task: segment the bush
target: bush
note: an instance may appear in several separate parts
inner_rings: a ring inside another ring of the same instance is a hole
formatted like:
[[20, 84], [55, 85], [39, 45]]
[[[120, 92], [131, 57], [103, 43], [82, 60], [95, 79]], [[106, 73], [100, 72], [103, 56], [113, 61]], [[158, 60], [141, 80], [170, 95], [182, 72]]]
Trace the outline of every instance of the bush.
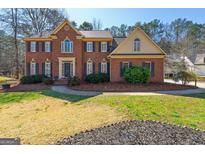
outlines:
[[29, 76], [23, 76], [20, 80], [21, 83], [24, 84], [30, 84], [37, 83], [41, 83], [45, 77], [44, 75], [33, 75]]
[[109, 76], [105, 73], [100, 73], [98, 74], [99, 82], [109, 82]]
[[75, 86], [80, 85], [80, 79], [76, 76], [72, 77], [69, 77], [68, 80], [68, 86]]
[[133, 67], [126, 69], [123, 75], [124, 79], [129, 83], [135, 83], [133, 84], [140, 83], [146, 83], [148, 82], [150, 77], [150, 73], [149, 69], [141, 67], [142, 66], [133, 66]]
[[51, 78], [46, 78], [42, 81], [47, 85], [52, 85], [54, 82], [55, 81]]
[[176, 74], [173, 78], [173, 80], [177, 82], [180, 81], [181, 81], [183, 85], [185, 85], [191, 81], [196, 81], [197, 79], [197, 77], [195, 73], [193, 72], [185, 71], [181, 71], [177, 73]]
[[89, 74], [88, 76], [87, 74], [85, 81], [89, 83], [99, 83], [100, 82], [98, 74]]

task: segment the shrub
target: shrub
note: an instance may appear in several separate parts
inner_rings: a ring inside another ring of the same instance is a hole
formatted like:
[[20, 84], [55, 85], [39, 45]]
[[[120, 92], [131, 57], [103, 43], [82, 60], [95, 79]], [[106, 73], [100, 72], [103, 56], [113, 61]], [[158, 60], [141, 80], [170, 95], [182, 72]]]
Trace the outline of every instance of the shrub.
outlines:
[[195, 73], [194, 72], [186, 71], [181, 71], [177, 73], [176, 74], [173, 78], [173, 80], [177, 82], [180, 81], [181, 81], [183, 85], [185, 85], [191, 81], [196, 81], [197, 79], [197, 77]]
[[50, 78], [46, 78], [42, 81], [47, 85], [52, 85], [54, 82], [53, 78], [49, 77]]
[[44, 75], [33, 75], [29, 76], [23, 76], [20, 80], [21, 83], [24, 84], [30, 84], [37, 83], [41, 83], [45, 77]]
[[75, 86], [80, 85], [80, 79], [76, 76], [72, 77], [69, 77], [68, 80], [68, 86]]
[[100, 73], [98, 74], [99, 82], [108, 82], [109, 80], [109, 76], [105, 73]]
[[124, 79], [129, 83], [135, 83], [133, 84], [140, 83], [147, 83], [150, 77], [150, 73], [149, 69], [141, 67], [142, 66], [133, 66], [133, 67], [126, 69], [123, 75]]
[[97, 74], [89, 74], [88, 76], [87, 74], [85, 81], [89, 83], [99, 83], [99, 75]]

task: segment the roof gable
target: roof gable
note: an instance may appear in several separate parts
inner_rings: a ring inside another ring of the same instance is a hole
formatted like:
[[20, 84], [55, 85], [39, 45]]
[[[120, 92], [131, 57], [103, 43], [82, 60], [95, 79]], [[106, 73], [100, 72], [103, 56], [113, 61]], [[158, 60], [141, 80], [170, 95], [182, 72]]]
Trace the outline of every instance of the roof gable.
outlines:
[[51, 35], [54, 34], [54, 35], [57, 34], [58, 30], [59, 31], [67, 24], [74, 30], [75, 30], [77, 34], [81, 35], [83, 34], [79, 32], [81, 31], [79, 31], [74, 27], [73, 27], [71, 23], [66, 19], [67, 20], [65, 20], [55, 28], [51, 34]]
[[[146, 55], [153, 54], [158, 54], [165, 55], [166, 53], [150, 38], [141, 28], [137, 27], [130, 33], [128, 37], [123, 40], [118, 46], [110, 55], [125, 54], [137, 54], [135, 55], [144, 54], [148, 54]], [[137, 38], [139, 38], [141, 42], [141, 47], [140, 51], [136, 52], [133, 51], [134, 45], [134, 40]]]

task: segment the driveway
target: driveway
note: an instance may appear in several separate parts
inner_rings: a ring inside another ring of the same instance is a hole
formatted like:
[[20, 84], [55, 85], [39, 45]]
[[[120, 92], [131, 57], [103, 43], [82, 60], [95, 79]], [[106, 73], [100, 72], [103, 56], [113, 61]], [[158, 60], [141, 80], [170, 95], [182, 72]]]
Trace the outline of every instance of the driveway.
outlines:
[[[205, 90], [205, 81], [197, 81], [197, 87], [202, 88], [204, 88]], [[170, 83], [181, 84], [181, 82], [176, 82], [170, 79], [166, 79], [163, 81]], [[189, 85], [195, 85], [195, 82], [190, 82]]]

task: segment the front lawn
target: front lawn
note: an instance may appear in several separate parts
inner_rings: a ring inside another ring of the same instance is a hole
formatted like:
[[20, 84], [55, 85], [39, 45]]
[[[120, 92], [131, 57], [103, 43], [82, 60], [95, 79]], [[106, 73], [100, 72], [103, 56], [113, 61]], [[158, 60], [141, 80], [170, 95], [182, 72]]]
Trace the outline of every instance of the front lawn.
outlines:
[[20, 137], [22, 144], [55, 144], [59, 140], [67, 136], [75, 134], [85, 130], [104, 126], [109, 124], [119, 122], [128, 118], [122, 113], [117, 112], [117, 110], [107, 105], [92, 103], [79, 103], [83, 100], [87, 100], [87, 97], [74, 96], [61, 94], [47, 90], [46, 91], [36, 92], [20, 92], [0, 93], [0, 138], [7, 137]]
[[63, 138], [85, 130], [103, 126], [120, 121], [130, 119], [151, 120], [155, 120], [168, 123], [177, 124], [194, 128], [198, 128], [205, 131], [205, 94], [192, 95], [186, 96], [173, 96], [169, 95], [157, 96], [107, 96], [85, 97], [61, 94], [48, 90], [36, 92], [20, 92], [0, 93], [0, 137], [20, 137], [23, 144], [52, 144]]

